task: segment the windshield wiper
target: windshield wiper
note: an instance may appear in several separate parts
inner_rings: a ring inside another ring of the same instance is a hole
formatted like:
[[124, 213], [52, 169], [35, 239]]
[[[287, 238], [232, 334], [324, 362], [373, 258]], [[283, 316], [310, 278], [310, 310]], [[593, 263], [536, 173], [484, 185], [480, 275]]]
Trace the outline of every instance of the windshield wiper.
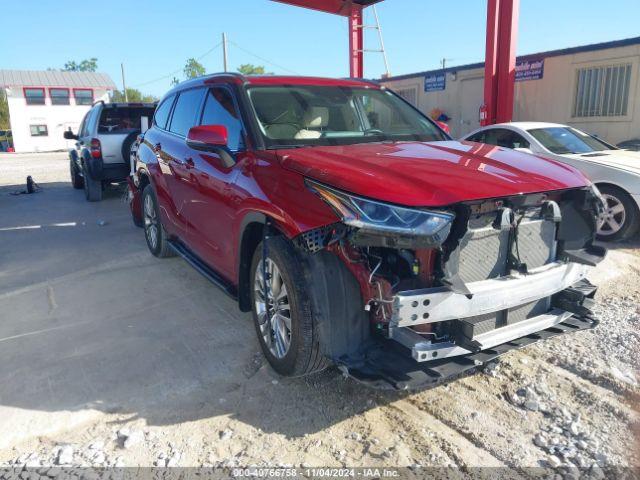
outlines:
[[310, 145], [296, 144], [298, 145], [280, 145], [270, 146], [265, 149], [270, 150], [285, 149], [289, 149], [304, 148], [312, 146]]

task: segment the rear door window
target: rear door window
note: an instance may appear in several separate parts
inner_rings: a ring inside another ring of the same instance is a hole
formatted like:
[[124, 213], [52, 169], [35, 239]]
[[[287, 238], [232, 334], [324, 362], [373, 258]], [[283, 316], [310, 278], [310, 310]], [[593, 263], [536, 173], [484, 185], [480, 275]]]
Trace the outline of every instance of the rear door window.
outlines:
[[158, 107], [155, 112], [154, 121], [155, 125], [162, 129], [166, 129], [166, 128], [170, 113], [172, 107], [175, 99], [175, 95], [171, 95], [171, 96], [164, 100]]
[[490, 129], [484, 131], [484, 138], [482, 143], [498, 146], [511, 149], [520, 148], [529, 148], [530, 146], [529, 142], [516, 132], [505, 129]]
[[103, 134], [126, 134], [141, 130], [141, 118], [145, 116], [150, 118], [153, 115], [154, 109], [149, 107], [107, 107], [102, 110], [98, 127], [98, 133]]
[[212, 88], [208, 91], [202, 116], [201, 125], [223, 125], [227, 128], [228, 134], [228, 146], [230, 150], [235, 151], [241, 150], [245, 148], [243, 134], [242, 123], [240, 117], [233, 95], [227, 88], [221, 87]]
[[201, 105], [205, 90], [201, 88], [184, 91], [180, 93], [172, 115], [169, 130], [170, 131], [185, 138], [189, 130], [192, 126], [196, 125], [197, 119], [199, 117]]
[[483, 131], [475, 134], [466, 139], [468, 141], [480, 143], [486, 143], [485, 140], [485, 131]]

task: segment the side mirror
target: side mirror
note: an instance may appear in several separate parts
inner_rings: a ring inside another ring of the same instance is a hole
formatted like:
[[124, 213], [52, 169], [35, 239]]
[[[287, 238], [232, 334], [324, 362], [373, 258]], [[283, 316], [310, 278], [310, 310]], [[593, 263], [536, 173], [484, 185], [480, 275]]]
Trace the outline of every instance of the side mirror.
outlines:
[[186, 141], [187, 144], [190, 148], [201, 151], [210, 152], [217, 154], [222, 162], [224, 167], [230, 168], [236, 163], [234, 157], [227, 148], [228, 142], [228, 132], [226, 127], [222, 125], [203, 125], [193, 127], [189, 130]]
[[186, 142], [189, 147], [197, 150], [208, 151], [216, 151], [227, 146], [228, 142], [228, 132], [226, 127], [222, 125], [203, 125], [193, 127], [189, 130]]
[[520, 152], [529, 154], [533, 154], [532, 150], [530, 148], [520, 147], [516, 147], [518, 148], [514, 148], [514, 150]]
[[74, 134], [71, 130], [71, 128], [68, 129], [68, 130], [63, 133], [63, 135], [64, 139], [69, 140], [78, 140], [78, 136]]

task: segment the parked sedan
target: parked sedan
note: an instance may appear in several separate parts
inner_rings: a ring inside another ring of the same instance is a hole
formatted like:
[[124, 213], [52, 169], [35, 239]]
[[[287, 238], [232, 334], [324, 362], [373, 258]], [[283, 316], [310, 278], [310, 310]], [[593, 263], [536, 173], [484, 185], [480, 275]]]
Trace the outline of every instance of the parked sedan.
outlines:
[[537, 155], [549, 159], [557, 160], [570, 165], [580, 170], [596, 184], [607, 203], [606, 210], [599, 220], [598, 235], [601, 240], [616, 240], [629, 238], [637, 232], [640, 224], [640, 153], [619, 149], [592, 135], [566, 125], [536, 122], [513, 122], [483, 127], [467, 135], [463, 140], [499, 146]]

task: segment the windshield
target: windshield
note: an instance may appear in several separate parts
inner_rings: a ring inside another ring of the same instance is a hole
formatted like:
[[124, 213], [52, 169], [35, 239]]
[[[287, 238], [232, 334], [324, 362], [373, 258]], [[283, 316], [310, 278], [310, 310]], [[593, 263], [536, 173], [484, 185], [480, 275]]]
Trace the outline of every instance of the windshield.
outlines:
[[342, 145], [389, 140], [396, 141], [410, 140], [423, 141], [449, 140], [447, 136], [443, 133], [431, 122], [391, 92], [384, 90], [361, 88], [314, 86], [259, 86], [248, 89], [249, 97], [256, 113], [261, 132], [268, 147], [274, 148], [313, 145]]
[[529, 130], [529, 133], [535, 138], [547, 149], [551, 152], [557, 154], [581, 154], [613, 149], [609, 145], [588, 134], [569, 127], [552, 127]]

